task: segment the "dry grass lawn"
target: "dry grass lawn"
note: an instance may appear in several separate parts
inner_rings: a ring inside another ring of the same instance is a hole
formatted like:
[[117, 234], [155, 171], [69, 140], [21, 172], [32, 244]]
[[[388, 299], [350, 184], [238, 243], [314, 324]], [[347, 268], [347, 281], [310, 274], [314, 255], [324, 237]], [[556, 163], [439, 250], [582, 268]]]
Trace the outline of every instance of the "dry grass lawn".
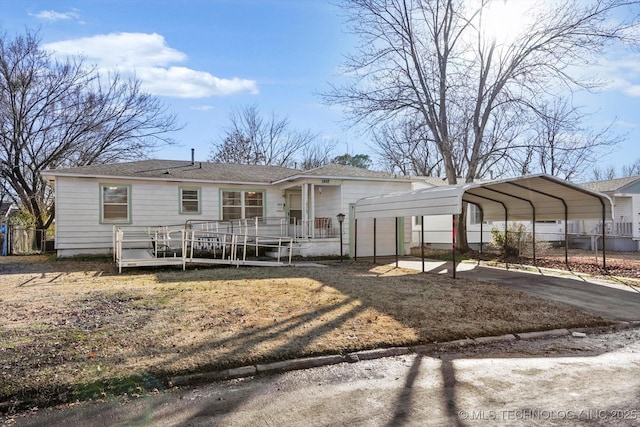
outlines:
[[51, 260], [45, 257], [1, 257], [0, 266], [0, 411], [9, 411], [14, 407], [101, 397], [113, 394], [135, 394], [164, 387], [170, 376], [313, 355], [339, 353], [379, 347], [407, 345], [552, 328], [604, 325], [604, 319], [491, 284], [375, 265], [362, 261], [329, 264], [325, 267], [263, 267], [179, 269], [132, 269], [119, 275], [109, 261]]

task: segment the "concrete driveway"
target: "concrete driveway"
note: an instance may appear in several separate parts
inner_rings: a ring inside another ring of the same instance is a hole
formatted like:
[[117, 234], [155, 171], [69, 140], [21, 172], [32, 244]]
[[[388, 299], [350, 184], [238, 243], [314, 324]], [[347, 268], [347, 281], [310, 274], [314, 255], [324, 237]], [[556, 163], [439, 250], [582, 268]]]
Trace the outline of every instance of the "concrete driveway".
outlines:
[[[597, 314], [605, 318], [618, 321], [635, 321], [640, 320], [640, 287], [634, 287], [618, 282], [577, 275], [570, 272], [559, 272], [551, 270], [540, 269], [534, 272], [480, 266], [475, 263], [465, 262], [458, 265], [456, 271], [458, 277], [464, 277], [491, 282], [547, 299], [575, 306], [585, 311]], [[451, 264], [439, 261], [425, 261], [425, 271], [433, 273], [446, 274], [451, 274]], [[399, 265], [406, 268], [421, 270], [422, 266], [420, 259], [414, 258], [409, 260], [401, 259]]]

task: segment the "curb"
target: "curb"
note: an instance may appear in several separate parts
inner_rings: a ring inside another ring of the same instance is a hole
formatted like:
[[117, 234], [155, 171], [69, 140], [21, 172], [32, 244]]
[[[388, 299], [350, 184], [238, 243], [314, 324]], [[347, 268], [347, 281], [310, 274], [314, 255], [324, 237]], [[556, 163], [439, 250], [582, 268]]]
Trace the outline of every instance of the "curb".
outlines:
[[294, 359], [263, 364], [250, 365], [231, 369], [178, 376], [169, 379], [168, 387], [187, 386], [254, 376], [258, 374], [271, 374], [332, 365], [346, 362], [351, 363], [362, 361], [409, 354], [427, 354], [447, 349], [466, 347], [476, 345], [489, 344], [522, 340], [531, 340], [567, 336], [571, 336], [573, 332], [586, 333], [598, 333], [613, 332], [640, 327], [640, 321], [623, 321], [609, 326], [586, 328], [556, 329], [544, 331], [527, 332], [475, 338], [469, 338], [439, 343], [434, 343], [403, 347], [393, 347], [358, 351], [342, 355], [338, 354]]
[[554, 330], [517, 333], [515, 334], [518, 339], [522, 340], [543, 338], [558, 337], [558, 336], [569, 335], [570, 333], [568, 329], [554, 329]]

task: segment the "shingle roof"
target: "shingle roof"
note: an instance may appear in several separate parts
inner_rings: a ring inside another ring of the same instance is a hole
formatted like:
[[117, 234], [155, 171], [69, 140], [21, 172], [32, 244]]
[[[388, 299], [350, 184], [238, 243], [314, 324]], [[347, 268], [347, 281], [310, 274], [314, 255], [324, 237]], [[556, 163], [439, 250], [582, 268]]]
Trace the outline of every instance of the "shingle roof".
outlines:
[[367, 178], [391, 179], [410, 180], [411, 177], [401, 175], [397, 175], [384, 172], [370, 170], [353, 166], [334, 164], [329, 164], [316, 168], [299, 172], [299, 175], [318, 177], [330, 177]]
[[199, 162], [163, 160], [144, 160], [135, 162], [93, 165], [73, 168], [52, 170], [44, 172], [43, 175], [61, 176], [126, 177], [165, 179], [200, 180], [223, 182], [229, 182], [270, 183], [299, 172], [294, 169], [272, 166], [247, 165]]
[[102, 177], [137, 178], [210, 181], [216, 182], [253, 183], [272, 183], [285, 180], [306, 177], [319, 177], [385, 180], [420, 181], [435, 185], [442, 185], [447, 183], [439, 178], [403, 176], [345, 165], [331, 164], [305, 171], [277, 166], [250, 165], [199, 162], [164, 160], [144, 160], [135, 162], [92, 165], [72, 168], [51, 170], [42, 173], [46, 176], [79, 176]]
[[613, 192], [634, 182], [640, 180], [640, 176], [633, 177], [629, 177], [609, 180], [597, 181], [590, 182], [581, 184], [580, 185], [585, 188], [592, 191], [603, 192]]
[[0, 203], [0, 217], [5, 217], [9, 210], [13, 208], [14, 206], [12, 202], [2, 202], [4, 203]]
[[295, 175], [285, 178], [290, 180], [291, 179], [305, 177], [341, 179], [340, 178], [372, 180], [382, 180], [386, 181], [395, 180], [415, 182], [424, 182], [434, 186], [447, 185], [446, 181], [441, 178], [435, 177], [408, 176], [384, 172], [365, 169], [353, 166], [336, 164], [329, 164], [305, 171], [300, 171]]

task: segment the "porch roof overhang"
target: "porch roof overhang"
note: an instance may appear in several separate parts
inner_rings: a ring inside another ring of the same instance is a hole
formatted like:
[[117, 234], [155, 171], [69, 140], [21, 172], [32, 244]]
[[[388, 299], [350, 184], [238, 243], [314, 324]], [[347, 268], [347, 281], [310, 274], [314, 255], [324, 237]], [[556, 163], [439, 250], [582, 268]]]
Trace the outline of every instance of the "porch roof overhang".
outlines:
[[355, 205], [355, 218], [360, 219], [390, 217], [456, 215], [461, 213], [463, 202], [474, 204], [481, 209], [484, 221], [551, 220], [613, 219], [613, 209], [611, 199], [605, 195], [545, 174], [538, 174], [514, 178], [485, 182], [478, 182], [431, 188], [403, 193], [397, 193], [360, 199]]

